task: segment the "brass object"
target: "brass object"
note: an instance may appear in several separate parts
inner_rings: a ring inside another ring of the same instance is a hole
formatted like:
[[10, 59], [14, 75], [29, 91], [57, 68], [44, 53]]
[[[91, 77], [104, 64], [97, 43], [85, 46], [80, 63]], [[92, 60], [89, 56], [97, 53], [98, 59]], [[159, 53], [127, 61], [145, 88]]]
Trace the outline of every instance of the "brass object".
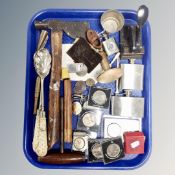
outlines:
[[90, 87], [95, 85], [95, 83], [94, 79], [90, 78], [89, 77], [86, 81], [86, 85]]

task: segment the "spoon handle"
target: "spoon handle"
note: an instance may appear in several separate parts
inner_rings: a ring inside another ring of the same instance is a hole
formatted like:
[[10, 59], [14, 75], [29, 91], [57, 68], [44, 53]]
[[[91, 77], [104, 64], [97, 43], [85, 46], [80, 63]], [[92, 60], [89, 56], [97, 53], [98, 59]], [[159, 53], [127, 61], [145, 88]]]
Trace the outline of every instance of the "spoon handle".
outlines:
[[44, 78], [41, 78], [41, 85], [40, 98], [40, 108], [43, 112], [44, 110]]

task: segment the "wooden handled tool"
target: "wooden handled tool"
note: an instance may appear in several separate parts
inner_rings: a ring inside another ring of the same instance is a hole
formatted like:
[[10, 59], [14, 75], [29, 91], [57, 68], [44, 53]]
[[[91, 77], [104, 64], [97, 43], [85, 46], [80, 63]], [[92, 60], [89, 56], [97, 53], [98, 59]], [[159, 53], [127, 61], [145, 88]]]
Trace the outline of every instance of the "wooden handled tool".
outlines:
[[55, 143], [59, 140], [60, 136], [60, 86], [61, 72], [61, 68], [62, 48], [62, 36], [63, 32], [61, 31], [51, 31], [51, 35], [52, 63], [51, 73], [49, 89], [49, 107], [48, 126], [48, 149], [51, 149]]
[[[61, 106], [60, 104], [61, 108], [61, 138], [60, 153], [50, 153], [48, 154], [44, 157], [38, 157], [38, 161], [41, 162], [51, 164], [72, 164], [84, 162], [86, 160], [85, 157], [84, 153], [80, 152], [64, 152], [64, 113], [65, 109], [63, 108], [67, 108], [64, 104], [64, 102], [65, 98], [63, 97], [60, 98]], [[68, 111], [71, 111], [70, 108], [67, 112], [67, 114], [69, 113]], [[63, 70], [63, 75], [65, 75], [64, 72]], [[65, 76], [62, 77], [65, 78]]]
[[41, 162], [51, 164], [69, 164], [80, 163], [84, 161], [85, 161], [85, 157], [83, 153], [81, 152], [73, 152], [67, 153], [68, 152], [64, 153], [51, 153], [44, 157], [38, 157], [38, 161]]
[[62, 39], [63, 31], [73, 38], [81, 37], [85, 37], [85, 32], [88, 28], [88, 23], [83, 21], [79, 22], [75, 22], [71, 21], [71, 22], [66, 21], [52, 20], [46, 20], [42, 21], [35, 21], [34, 25], [36, 29], [50, 29], [51, 31], [51, 39], [52, 59], [52, 65], [50, 82], [49, 97], [49, 106], [48, 127], [48, 149], [51, 149], [55, 143], [59, 140], [60, 136], [60, 89], [61, 69], [62, 48]]
[[62, 71], [62, 78], [64, 81], [64, 142], [71, 143], [72, 141], [72, 89], [71, 82], [69, 76], [68, 70], [65, 68], [63, 68]]

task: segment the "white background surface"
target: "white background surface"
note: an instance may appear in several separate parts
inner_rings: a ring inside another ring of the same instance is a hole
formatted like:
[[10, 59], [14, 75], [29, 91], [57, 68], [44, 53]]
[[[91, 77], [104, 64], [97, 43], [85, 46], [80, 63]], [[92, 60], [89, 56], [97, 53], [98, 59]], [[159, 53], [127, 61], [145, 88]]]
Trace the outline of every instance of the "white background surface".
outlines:
[[[162, 1], [154, 0], [140, 1], [132, 0], [122, 0], [124, 1], [114, 0], [59, 0], [52, 1], [40, 0], [31, 1], [18, 0], [14, 1], [6, 0], [1, 0], [0, 3], [0, 115], [1, 119], [0, 124], [0, 174], [5, 175], [54, 175], [58, 174], [71, 175], [69, 174], [76, 175], [84, 174], [88, 175], [95, 174], [104, 174], [112, 175], [116, 174], [125, 175], [165, 175], [175, 175], [174, 164], [175, 166], [175, 139], [174, 135], [175, 131], [175, 117], [174, 113], [175, 109], [175, 95], [174, 91], [175, 87], [175, 58], [174, 54], [175, 46], [174, 42], [175, 36], [175, 15], [174, 11], [175, 1], [171, 0]], [[31, 17], [39, 10], [47, 8], [80, 8], [89, 9], [94, 8], [99, 9], [103, 8], [110, 9], [137, 9], [140, 4], [146, 4], [150, 10], [150, 15], [149, 20], [151, 24], [152, 32], [152, 84], [153, 134], [153, 147], [152, 154], [148, 162], [142, 167], [136, 170], [130, 171], [105, 171], [93, 170], [89, 171], [77, 170], [47, 170], [36, 168], [27, 161], [23, 153], [22, 145], [23, 129], [25, 80], [26, 46], [27, 25]]]

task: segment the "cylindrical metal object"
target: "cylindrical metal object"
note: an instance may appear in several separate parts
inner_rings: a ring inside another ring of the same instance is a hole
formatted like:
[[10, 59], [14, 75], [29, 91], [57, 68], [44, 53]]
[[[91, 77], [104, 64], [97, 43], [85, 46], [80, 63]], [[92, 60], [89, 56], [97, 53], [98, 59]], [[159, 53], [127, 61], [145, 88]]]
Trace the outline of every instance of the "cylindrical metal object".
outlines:
[[51, 164], [69, 164], [80, 163], [85, 161], [85, 155], [81, 152], [75, 152], [73, 153], [51, 153], [47, 155], [44, 157], [38, 157], [38, 161], [41, 162]]
[[71, 143], [72, 141], [72, 88], [70, 79], [65, 79], [64, 82], [64, 142], [66, 142]]

